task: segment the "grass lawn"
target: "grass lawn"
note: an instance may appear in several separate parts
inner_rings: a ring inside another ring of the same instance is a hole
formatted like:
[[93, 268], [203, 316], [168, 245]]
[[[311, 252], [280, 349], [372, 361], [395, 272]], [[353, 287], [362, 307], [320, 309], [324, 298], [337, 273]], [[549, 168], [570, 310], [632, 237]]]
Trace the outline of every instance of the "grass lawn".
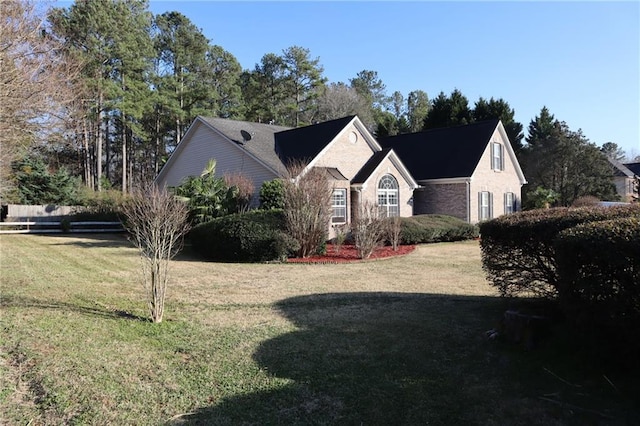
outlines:
[[204, 424], [227, 425], [245, 424], [436, 425], [613, 425], [636, 424], [640, 421], [638, 373], [602, 363], [578, 349], [575, 339], [560, 327], [533, 352], [505, 342], [486, 340], [484, 332], [496, 325], [509, 303], [496, 297], [481, 269], [478, 242], [423, 245], [407, 256], [384, 260], [338, 265], [280, 264], [230, 264], [203, 262], [185, 253], [172, 262], [172, 277], [163, 324], [150, 324], [138, 279], [139, 261], [136, 252], [123, 236], [58, 236], [0, 235], [0, 328], [0, 423], [11, 425], [65, 424], [172, 425]]

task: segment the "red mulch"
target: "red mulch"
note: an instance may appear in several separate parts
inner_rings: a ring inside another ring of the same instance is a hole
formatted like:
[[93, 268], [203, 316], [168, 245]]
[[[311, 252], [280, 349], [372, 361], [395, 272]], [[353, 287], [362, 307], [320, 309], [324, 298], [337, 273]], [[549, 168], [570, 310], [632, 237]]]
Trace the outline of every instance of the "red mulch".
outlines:
[[[341, 245], [339, 253], [336, 253], [336, 247], [331, 244], [327, 244], [326, 255], [317, 255], [305, 258], [292, 258], [288, 259], [288, 263], [348, 263], [362, 261], [358, 256], [354, 245]], [[397, 251], [393, 251], [391, 246], [378, 247], [367, 260], [387, 258], [397, 256], [408, 254], [415, 249], [416, 245], [400, 245]]]

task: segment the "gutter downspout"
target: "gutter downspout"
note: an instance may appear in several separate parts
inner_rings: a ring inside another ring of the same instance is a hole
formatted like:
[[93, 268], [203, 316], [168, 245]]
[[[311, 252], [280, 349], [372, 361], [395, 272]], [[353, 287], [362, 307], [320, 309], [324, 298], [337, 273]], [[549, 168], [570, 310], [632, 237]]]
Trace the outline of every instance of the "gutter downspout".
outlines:
[[470, 188], [470, 180], [466, 180], [466, 191], [467, 211], [467, 223], [470, 223], [471, 209], [470, 200], [471, 202], [470, 195], [471, 197]]

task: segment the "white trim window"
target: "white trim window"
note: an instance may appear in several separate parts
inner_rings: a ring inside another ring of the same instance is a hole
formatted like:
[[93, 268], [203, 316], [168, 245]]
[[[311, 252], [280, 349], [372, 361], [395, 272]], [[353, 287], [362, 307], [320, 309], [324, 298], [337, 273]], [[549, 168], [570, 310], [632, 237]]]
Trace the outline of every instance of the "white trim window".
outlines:
[[346, 223], [347, 219], [346, 200], [346, 189], [334, 189], [332, 195], [332, 211], [331, 224], [342, 224]]
[[493, 194], [487, 191], [479, 192], [479, 219], [480, 221], [492, 219], [493, 215]]
[[400, 213], [399, 208], [399, 188], [397, 180], [392, 175], [387, 174], [380, 179], [377, 192], [378, 205], [383, 216], [388, 217], [392, 217], [399, 216]]
[[504, 170], [504, 155], [503, 145], [499, 143], [491, 143], [491, 162], [492, 170], [500, 171]]
[[511, 214], [516, 211], [515, 202], [515, 194], [512, 192], [508, 192], [504, 194], [504, 213], [507, 214]]

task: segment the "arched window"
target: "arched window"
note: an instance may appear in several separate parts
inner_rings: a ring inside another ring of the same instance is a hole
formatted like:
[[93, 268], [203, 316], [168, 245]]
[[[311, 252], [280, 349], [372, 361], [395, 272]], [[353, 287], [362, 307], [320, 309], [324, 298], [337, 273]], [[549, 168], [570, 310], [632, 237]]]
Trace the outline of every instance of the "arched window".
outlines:
[[380, 179], [378, 186], [377, 196], [378, 198], [378, 205], [382, 214], [387, 217], [399, 216], [399, 189], [397, 180], [391, 175], [387, 174]]

